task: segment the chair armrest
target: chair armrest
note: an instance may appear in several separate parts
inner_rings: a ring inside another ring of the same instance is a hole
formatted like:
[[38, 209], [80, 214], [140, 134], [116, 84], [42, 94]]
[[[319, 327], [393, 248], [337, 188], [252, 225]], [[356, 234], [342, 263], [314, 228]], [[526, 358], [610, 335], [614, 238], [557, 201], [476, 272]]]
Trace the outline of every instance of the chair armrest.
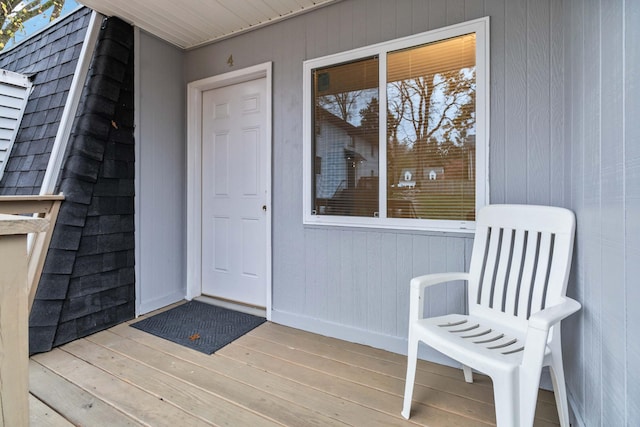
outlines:
[[413, 278], [410, 282], [410, 285], [412, 289], [420, 290], [425, 288], [431, 286], [442, 283], [453, 281], [464, 280], [468, 280], [469, 274], [465, 272], [455, 272], [451, 273], [443, 273], [429, 274]]
[[410, 284], [410, 321], [421, 319], [423, 316], [423, 308], [424, 292], [427, 287], [442, 283], [461, 280], [468, 280], [470, 274], [462, 272], [455, 273], [439, 273], [420, 276], [411, 279]]
[[526, 337], [522, 362], [522, 366], [536, 367], [535, 372], [539, 379], [539, 369], [542, 365], [550, 329], [553, 326], [565, 318], [579, 310], [581, 306], [578, 302], [570, 298], [564, 297], [560, 303], [546, 308], [531, 315], [528, 321], [528, 327]]
[[551, 327], [563, 319], [576, 312], [581, 309], [581, 304], [570, 298], [564, 297], [562, 302], [560, 303], [544, 309], [531, 315], [529, 319], [529, 327], [544, 331], [548, 331]]

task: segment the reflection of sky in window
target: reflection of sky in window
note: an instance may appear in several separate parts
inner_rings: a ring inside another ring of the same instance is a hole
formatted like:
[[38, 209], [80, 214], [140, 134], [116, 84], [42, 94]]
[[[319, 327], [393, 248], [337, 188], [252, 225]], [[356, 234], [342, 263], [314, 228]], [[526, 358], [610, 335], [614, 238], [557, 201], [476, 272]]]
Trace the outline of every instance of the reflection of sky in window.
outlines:
[[[367, 108], [372, 99], [378, 97], [378, 89], [374, 88], [342, 93], [338, 95], [348, 104], [346, 121], [356, 127], [360, 126], [362, 121], [361, 111]], [[429, 113], [428, 132], [432, 132], [440, 119], [451, 95], [446, 95], [444, 83], [445, 79], [444, 75], [439, 73], [433, 77], [433, 93], [429, 94]], [[417, 138], [414, 123], [410, 118], [410, 113], [407, 109], [397, 128], [397, 138], [399, 142], [410, 147], [416, 142]], [[343, 113], [336, 95], [326, 95], [318, 98], [320, 106], [338, 117], [343, 118]], [[397, 82], [387, 84], [387, 97], [390, 106], [393, 99], [400, 98]], [[449, 138], [455, 145], [464, 143], [462, 132], [454, 127], [450, 132]], [[441, 128], [432, 133], [431, 138], [440, 143], [445, 142], [445, 129]], [[446, 113], [446, 117], [450, 120], [454, 120], [461, 110], [459, 105], [454, 105]], [[415, 92], [411, 95], [414, 99], [411, 103], [416, 114], [420, 99], [420, 95]], [[465, 68], [460, 70], [466, 79], [472, 79], [474, 68]], [[458, 104], [462, 105], [467, 103], [472, 99], [468, 93], [458, 97]], [[475, 135], [475, 122], [467, 131], [467, 135]]]
[[[349, 92], [340, 95], [347, 95], [347, 98], [352, 101], [350, 106], [349, 104], [347, 122], [355, 127], [360, 126], [362, 119], [360, 112], [368, 106], [371, 100], [378, 97], [378, 89], [376, 88]], [[328, 111], [338, 117], [343, 118], [341, 110], [337, 100], [333, 95], [319, 96], [320, 105]]]
[[[18, 31], [13, 39], [8, 42], [5, 49], [11, 48], [13, 46], [28, 38], [35, 33], [48, 26], [52, 22], [48, 20], [53, 7], [51, 7], [42, 14], [35, 16], [24, 23], [24, 29]], [[58, 19], [62, 18], [70, 13], [80, 6], [76, 0], [66, 0], [63, 7], [60, 17]]]
[[[448, 101], [450, 101], [452, 95], [445, 94], [445, 76], [439, 73], [434, 76], [430, 86], [433, 87], [433, 92], [428, 94], [429, 98], [428, 105], [429, 105], [428, 114], [429, 116], [427, 133], [434, 132], [430, 137], [439, 143], [445, 142], [445, 136], [446, 130], [441, 128], [433, 132], [439, 121], [444, 113], [449, 120], [454, 120], [461, 110], [460, 105], [466, 104], [471, 101], [471, 97], [468, 93], [463, 95], [458, 98], [457, 105], [453, 105], [448, 111], [444, 112]], [[400, 121], [396, 130], [396, 139], [402, 144], [412, 147], [418, 138], [416, 132], [413, 119], [411, 120], [411, 111], [405, 108], [405, 113]], [[388, 105], [390, 105], [394, 99], [400, 98], [400, 90], [398, 86], [398, 82], [392, 82], [387, 84], [387, 93]], [[413, 107], [413, 112], [418, 116], [421, 95], [414, 91], [411, 95], [412, 100], [409, 104], [409, 108]], [[457, 145], [464, 143], [462, 132], [454, 127], [450, 134], [450, 138], [453, 143]], [[466, 79], [472, 79], [474, 68], [465, 68], [460, 70]], [[467, 131], [467, 135], [475, 135], [475, 119], [474, 122]], [[414, 79], [406, 80], [407, 82], [425, 78], [423, 77], [417, 77]], [[475, 117], [475, 111], [472, 116]]]

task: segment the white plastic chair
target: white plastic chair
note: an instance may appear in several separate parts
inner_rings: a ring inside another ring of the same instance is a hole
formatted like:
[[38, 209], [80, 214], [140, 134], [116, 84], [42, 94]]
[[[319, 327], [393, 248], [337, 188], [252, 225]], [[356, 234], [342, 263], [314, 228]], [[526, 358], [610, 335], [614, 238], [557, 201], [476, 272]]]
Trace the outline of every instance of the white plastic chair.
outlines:
[[[580, 309], [580, 303], [565, 296], [571, 262], [575, 225], [575, 217], [571, 211], [554, 207], [515, 205], [491, 205], [480, 210], [476, 223], [475, 237], [469, 273], [448, 273], [427, 275], [411, 279], [410, 287], [410, 314], [408, 344], [408, 364], [402, 415], [408, 419], [410, 415], [417, 360], [418, 344], [421, 341], [462, 364], [465, 380], [472, 383], [472, 368], [489, 376], [493, 382], [497, 425], [503, 427], [533, 425], [542, 366], [549, 366], [561, 425], [569, 427], [568, 410], [561, 347], [560, 321]], [[423, 318], [425, 288], [436, 284], [460, 280], [468, 281], [468, 315], [454, 314], [433, 318]]]

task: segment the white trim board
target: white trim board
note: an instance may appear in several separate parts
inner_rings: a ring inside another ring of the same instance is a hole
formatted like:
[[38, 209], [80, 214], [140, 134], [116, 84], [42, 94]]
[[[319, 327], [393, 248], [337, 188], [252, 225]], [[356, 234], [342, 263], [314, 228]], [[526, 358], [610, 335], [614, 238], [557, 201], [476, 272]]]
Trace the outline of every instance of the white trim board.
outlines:
[[261, 78], [265, 78], [267, 102], [267, 109], [266, 116], [267, 126], [266, 130], [268, 151], [265, 155], [264, 161], [267, 168], [266, 199], [267, 211], [267, 235], [266, 244], [267, 248], [266, 273], [267, 284], [266, 307], [267, 320], [271, 320], [272, 300], [272, 234], [271, 226], [272, 222], [271, 205], [272, 197], [271, 193], [272, 157], [272, 62], [267, 62], [250, 67], [214, 76], [191, 82], [187, 85], [187, 275], [187, 284], [186, 299], [190, 300], [201, 295], [201, 261], [202, 253], [201, 249], [202, 171], [201, 159], [202, 121], [201, 113], [202, 103], [202, 95], [205, 91]]
[[134, 238], [134, 254], [135, 262], [134, 266], [135, 282], [135, 316], [137, 317], [149, 311], [153, 310], [158, 301], [142, 303], [141, 298], [142, 292], [142, 288], [141, 250], [142, 239], [140, 234], [141, 226], [141, 219], [140, 217], [142, 209], [141, 198], [141, 181], [142, 173], [140, 161], [141, 157], [141, 129], [140, 125], [141, 121], [140, 109], [141, 105], [141, 64], [139, 52], [140, 52], [140, 28], [133, 26], [134, 36], [134, 156], [135, 160], [134, 165], [134, 172], [135, 176], [134, 183], [134, 225], [135, 229]]
[[253, 315], [259, 317], [266, 318], [266, 310], [222, 300], [207, 296], [203, 296], [195, 297], [194, 300], [197, 301], [216, 306], [244, 313]]

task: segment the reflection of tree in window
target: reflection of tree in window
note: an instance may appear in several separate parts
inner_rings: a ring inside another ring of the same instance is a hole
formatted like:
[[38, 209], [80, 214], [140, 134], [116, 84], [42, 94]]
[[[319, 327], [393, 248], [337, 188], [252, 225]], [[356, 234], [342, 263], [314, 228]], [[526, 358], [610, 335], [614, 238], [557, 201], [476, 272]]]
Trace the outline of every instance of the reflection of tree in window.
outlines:
[[323, 108], [331, 112], [343, 120], [350, 123], [352, 122], [353, 112], [360, 96], [361, 96], [362, 91], [354, 91], [350, 92], [346, 92], [326, 95], [317, 98], [319, 108]]
[[[443, 41], [390, 53], [388, 58], [387, 108], [388, 206], [388, 217], [406, 217], [406, 210], [400, 213], [394, 211], [393, 206], [412, 204], [417, 217], [437, 219], [473, 219], [475, 208], [475, 171], [473, 167], [475, 155], [475, 35], [471, 34]], [[406, 170], [415, 171], [415, 187], [399, 185]], [[442, 169], [442, 179], [434, 179], [430, 172], [436, 169]]]
[[377, 114], [378, 104], [378, 58], [368, 58], [350, 63], [314, 70], [314, 120], [317, 131], [314, 137], [315, 156], [323, 159], [315, 175], [314, 196], [315, 212], [322, 215], [363, 216], [373, 217], [378, 210], [378, 190], [379, 151]]

